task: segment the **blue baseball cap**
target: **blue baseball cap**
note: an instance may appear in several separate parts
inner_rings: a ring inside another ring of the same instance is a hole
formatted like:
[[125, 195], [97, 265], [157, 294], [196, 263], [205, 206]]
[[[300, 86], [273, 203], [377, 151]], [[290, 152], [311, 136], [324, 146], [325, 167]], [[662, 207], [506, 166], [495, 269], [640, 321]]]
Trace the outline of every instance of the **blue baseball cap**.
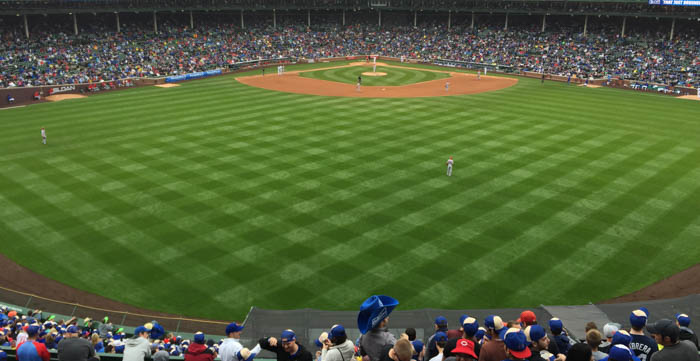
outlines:
[[623, 330], [618, 330], [613, 336], [611, 342], [612, 345], [615, 345], [620, 344], [629, 347], [630, 342], [632, 341], [632, 337], [631, 336], [627, 331]]
[[522, 330], [515, 328], [510, 328], [504, 334], [503, 338], [505, 345], [512, 355], [520, 359], [525, 359], [531, 357], [531, 352], [528, 346], [527, 338], [525, 334]]
[[469, 317], [468, 315], [464, 314], [460, 316], [459, 320], [459, 324], [462, 325], [463, 325], [465, 319]]
[[27, 331], [28, 336], [34, 336], [38, 334], [40, 330], [40, 326], [34, 325], [28, 327], [26, 333]]
[[501, 317], [496, 315], [490, 315], [488, 316], [487, 316], [484, 323], [486, 328], [495, 330], [496, 331], [500, 331], [506, 328], [503, 322]]
[[70, 325], [66, 330], [67, 333], [79, 333], [79, 330], [77, 326], [73, 325]]
[[201, 331], [194, 334], [194, 342], [200, 344], [204, 344], [205, 340], [205, 335]]
[[412, 344], [416, 354], [420, 354], [424, 347], [424, 343], [420, 340], [416, 340], [412, 341]]
[[551, 318], [549, 322], [549, 326], [552, 332], [555, 333], [561, 332], [563, 329], [563, 325], [562, 321], [558, 318]]
[[478, 321], [475, 318], [471, 317], [466, 317], [462, 322], [462, 328], [467, 337], [471, 337], [475, 335], [478, 331], [479, 327]]
[[343, 326], [341, 325], [334, 325], [328, 333], [328, 338], [331, 339], [338, 337], [347, 337], [346, 332]]
[[437, 325], [439, 329], [446, 329], [447, 327], [447, 320], [446, 318], [442, 316], [438, 316], [435, 320], [435, 325]]
[[691, 321], [690, 317], [686, 314], [683, 314], [679, 313], [675, 315], [676, 320], [678, 321], [679, 325], [685, 327], [689, 327], [689, 325]]
[[636, 329], [642, 328], [646, 325], [648, 316], [646, 312], [640, 309], [638, 309], [631, 312], [630, 317], [630, 322], [633, 327], [638, 328]]
[[529, 342], [536, 342], [546, 336], [546, 333], [543, 327], [539, 325], [535, 324], [527, 327], [524, 332]]
[[233, 332], [239, 332], [243, 330], [244, 328], [244, 326], [237, 324], [239, 323], [233, 322], [228, 325], [227, 326], [225, 330], [226, 334], [227, 335]]
[[447, 335], [445, 332], [439, 331], [435, 333], [434, 340], [437, 342], [446, 341], [448, 340]]
[[296, 340], [296, 336], [294, 332], [290, 329], [286, 329], [288, 330], [283, 331], [281, 335], [281, 341], [284, 342], [288, 342]]
[[631, 350], [627, 347], [623, 345], [618, 344], [612, 346], [609, 351], [609, 358], [613, 359], [617, 361], [632, 361], [632, 355]]
[[486, 329], [483, 327], [479, 327], [476, 333], [475, 334], [476, 339], [478, 340], [482, 340], [484, 337], [486, 333]]
[[140, 326], [135, 328], [134, 333], [136, 335], [140, 335], [142, 333], [146, 332], [150, 333], [150, 330], [147, 328], [143, 326]]

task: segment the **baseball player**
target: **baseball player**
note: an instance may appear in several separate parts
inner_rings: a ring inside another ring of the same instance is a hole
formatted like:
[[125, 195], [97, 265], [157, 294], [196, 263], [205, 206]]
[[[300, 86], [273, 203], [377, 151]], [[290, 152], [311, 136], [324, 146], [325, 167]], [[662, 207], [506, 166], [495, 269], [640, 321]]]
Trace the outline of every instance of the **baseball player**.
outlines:
[[480, 80], [481, 78], [481, 70], [478, 70], [477, 75], [477, 80]]
[[447, 92], [449, 91], [449, 87], [450, 85], [449, 81], [450, 80], [446, 81], [445, 86], [445, 91]]
[[361, 84], [362, 80], [361, 76], [358, 76], [358, 81], [357, 82], [360, 86]]
[[698, 87], [697, 91], [697, 95], [699, 99], [700, 97], [700, 87]]
[[453, 158], [454, 157], [450, 156], [446, 163], [447, 167], [447, 176], [451, 176], [452, 174], [453, 162], [454, 164]]
[[361, 91], [361, 83], [358, 81], [356, 85], [356, 91], [359, 92]]
[[42, 144], [46, 145], [47, 143], [47, 139], [46, 132], [44, 127], [41, 128]]

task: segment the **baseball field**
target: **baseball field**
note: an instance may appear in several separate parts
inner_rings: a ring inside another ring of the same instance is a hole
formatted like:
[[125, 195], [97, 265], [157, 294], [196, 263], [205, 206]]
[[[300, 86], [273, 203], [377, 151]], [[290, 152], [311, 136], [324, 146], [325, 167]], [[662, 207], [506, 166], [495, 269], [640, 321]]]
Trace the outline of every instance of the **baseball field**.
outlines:
[[[237, 77], [261, 74], [256, 71], [183, 83], [173, 88], [144, 87], [0, 111], [0, 241], [3, 253], [20, 264], [68, 285], [141, 307], [192, 316], [220, 319], [242, 319], [251, 306], [279, 309], [310, 308], [353, 311], [371, 294], [388, 294], [402, 302], [399, 308], [493, 308], [594, 302], [631, 292], [696, 264], [700, 256], [700, 102], [652, 94], [519, 78], [512, 86], [476, 94], [431, 97], [381, 98], [306, 95], [269, 90], [243, 84]], [[430, 81], [444, 83], [450, 76], [425, 65], [419, 70], [377, 67], [386, 76], [362, 77], [366, 86], [403, 86]], [[346, 63], [287, 66], [288, 71], [307, 71], [298, 77], [336, 82], [352, 88], [363, 67], [324, 69]], [[454, 175], [446, 177], [445, 161], [454, 156]], [[42, 145], [39, 128], [46, 127], [48, 145]]]

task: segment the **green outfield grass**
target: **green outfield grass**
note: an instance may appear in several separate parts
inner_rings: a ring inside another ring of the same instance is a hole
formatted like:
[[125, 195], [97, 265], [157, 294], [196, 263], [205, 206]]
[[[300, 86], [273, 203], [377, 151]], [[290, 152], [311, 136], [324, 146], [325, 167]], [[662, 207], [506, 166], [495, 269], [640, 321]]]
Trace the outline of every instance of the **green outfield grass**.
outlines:
[[447, 78], [449, 74], [441, 72], [426, 71], [413, 69], [391, 67], [377, 66], [376, 71], [386, 73], [386, 76], [371, 76], [361, 75], [365, 72], [370, 72], [374, 69], [364, 66], [352, 66], [354, 67], [327, 69], [301, 72], [300, 76], [317, 79], [333, 81], [352, 84], [356, 84], [358, 80], [358, 76], [362, 76], [362, 86], [395, 86], [404, 85], [433, 80]]
[[[297, 308], [354, 309], [370, 294], [388, 294], [400, 300], [400, 309], [525, 307], [543, 304], [580, 304], [628, 293], [695, 264], [700, 257], [700, 181], [700, 102], [615, 89], [592, 89], [522, 77], [514, 87], [477, 95], [405, 99], [374, 99], [308, 96], [269, 91], [239, 84], [232, 75], [184, 83], [178, 88], [138, 88], [79, 99], [0, 111], [0, 236], [3, 254], [53, 279], [124, 302], [185, 315], [240, 320], [251, 306], [279, 309]], [[454, 176], [445, 177], [445, 160], [454, 155]], [[40, 145], [40, 126], [46, 126], [49, 146]], [[287, 70], [314, 69], [308, 65]]]

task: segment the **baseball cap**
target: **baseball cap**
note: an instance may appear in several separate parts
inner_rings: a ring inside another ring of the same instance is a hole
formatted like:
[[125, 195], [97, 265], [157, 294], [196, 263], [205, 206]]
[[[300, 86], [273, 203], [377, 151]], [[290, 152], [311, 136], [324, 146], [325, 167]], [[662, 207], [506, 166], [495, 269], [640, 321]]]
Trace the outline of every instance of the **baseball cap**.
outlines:
[[609, 358], [618, 361], [631, 361], [632, 357], [631, 350], [627, 347], [623, 345], [614, 345], [610, 348], [609, 353]]
[[638, 329], [643, 327], [646, 325], [647, 319], [647, 313], [640, 309], [638, 309], [631, 312], [630, 317], [630, 322], [632, 326]]
[[505, 333], [503, 338], [505, 345], [512, 355], [518, 358], [523, 359], [531, 357], [531, 352], [528, 346], [527, 338], [522, 330], [515, 328], [509, 328]]
[[475, 353], [474, 348], [475, 346], [473, 341], [466, 339], [459, 339], [458, 341], [457, 339], [456, 347], [452, 350], [452, 354], [456, 354], [456, 353], [469, 355], [475, 359], [479, 359], [478, 358]]
[[448, 339], [446, 333], [441, 331], [439, 331], [435, 333], [434, 339], [436, 342], [447, 341]]
[[252, 353], [248, 348], [242, 348], [241, 350], [236, 353], [236, 359], [239, 361], [252, 361], [255, 357], [257, 355], [256, 353]]
[[520, 317], [521, 323], [530, 324], [532, 324], [536, 322], [536, 316], [533, 311], [529, 310], [524, 310], [520, 315]]
[[79, 331], [78, 327], [74, 325], [72, 325], [68, 327], [66, 331], [68, 333], [78, 333]]
[[341, 325], [333, 325], [331, 329], [328, 333], [328, 338], [331, 339], [339, 337], [347, 337], [344, 327]]
[[606, 323], [603, 328], [603, 335], [607, 338], [612, 338], [615, 333], [620, 329], [621, 325], [617, 323]]
[[134, 335], [138, 335], [137, 336], [144, 332], [150, 332], [150, 330], [144, 326], [139, 326], [134, 329]]
[[537, 342], [541, 339], [546, 336], [546, 333], [543, 327], [539, 325], [532, 325], [525, 328], [524, 332], [529, 343], [530, 342]]
[[284, 342], [288, 342], [296, 340], [296, 336], [294, 332], [290, 329], [286, 329], [288, 330], [283, 331], [281, 335], [281, 341]]
[[464, 314], [460, 316], [459, 320], [459, 324], [462, 325], [463, 325], [465, 319], [469, 317], [468, 315]]
[[551, 331], [557, 333], [562, 331], [563, 329], [563, 325], [562, 321], [558, 318], [555, 317], [555, 318], [550, 319], [549, 324]]
[[192, 340], [196, 343], [200, 344], [204, 344], [205, 340], [205, 334], [200, 331], [194, 334], [194, 339]]
[[412, 340], [412, 345], [416, 354], [420, 354], [424, 347], [424, 343], [420, 340], [414, 340], [413, 342]]
[[686, 314], [681, 314], [679, 313], [675, 315], [676, 320], [678, 321], [679, 325], [685, 327], [689, 327], [690, 321], [691, 323], [690, 317]]
[[673, 339], [678, 339], [680, 332], [680, 328], [672, 321], [668, 319], [661, 319], [656, 322], [652, 324], [647, 325], [647, 329], [650, 333], [659, 335], [663, 337], [667, 336]]
[[235, 332], [239, 332], [243, 330], [244, 328], [244, 326], [237, 324], [239, 323], [233, 322], [228, 325], [227, 326], [225, 330], [227, 336], [230, 333]]
[[471, 317], [466, 317], [462, 322], [462, 327], [465, 334], [470, 337], [475, 335], [477, 332], [479, 328], [479, 326], [478, 322], [475, 318]]
[[494, 315], [490, 315], [488, 316], [487, 316], [484, 323], [485, 323], [485, 327], [491, 329], [498, 331], [502, 330], [505, 326], [500, 316]]
[[38, 334], [40, 329], [40, 326], [34, 325], [30, 326], [29, 326], [26, 331], [28, 335], [29, 336], [33, 336]]
[[630, 346], [629, 345], [632, 340], [631, 336], [627, 331], [623, 330], [618, 330], [613, 336], [611, 343], [612, 345], [621, 344], [626, 346]]
[[446, 329], [447, 327], [447, 320], [446, 318], [442, 316], [438, 316], [435, 320], [435, 325], [437, 325], [439, 329]]

